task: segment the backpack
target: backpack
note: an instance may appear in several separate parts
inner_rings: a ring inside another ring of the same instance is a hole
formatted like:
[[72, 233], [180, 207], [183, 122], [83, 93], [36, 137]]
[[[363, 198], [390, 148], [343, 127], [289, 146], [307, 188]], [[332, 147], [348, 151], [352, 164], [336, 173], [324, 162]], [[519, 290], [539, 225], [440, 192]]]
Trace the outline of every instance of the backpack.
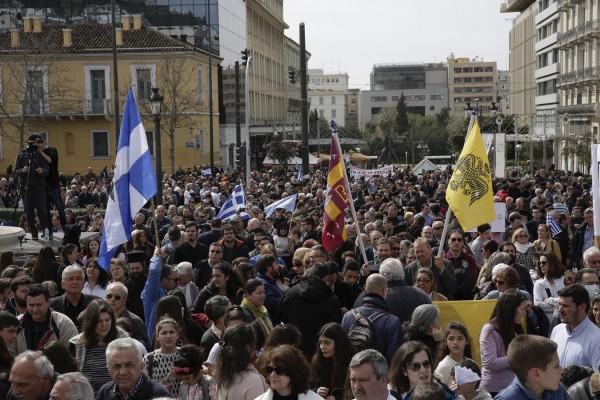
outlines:
[[374, 322], [382, 316], [388, 313], [384, 311], [376, 312], [365, 318], [356, 310], [353, 310], [352, 312], [355, 319], [347, 334], [348, 338], [355, 348], [357, 352], [367, 349], [373, 349], [375, 343]]

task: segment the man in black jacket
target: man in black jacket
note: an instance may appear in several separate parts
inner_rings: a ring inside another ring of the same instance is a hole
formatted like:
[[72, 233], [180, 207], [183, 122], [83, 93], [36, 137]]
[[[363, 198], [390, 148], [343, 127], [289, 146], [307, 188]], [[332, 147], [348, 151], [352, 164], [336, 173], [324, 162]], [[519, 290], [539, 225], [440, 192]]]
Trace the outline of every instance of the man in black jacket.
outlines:
[[94, 300], [99, 297], [82, 293], [84, 285], [85, 274], [82, 267], [75, 265], [70, 265], [65, 268], [62, 273], [62, 277], [61, 286], [65, 293], [51, 300], [50, 305], [53, 310], [68, 316], [78, 329], [80, 328], [80, 321], [78, 321], [79, 314]]
[[329, 322], [341, 322], [342, 316], [340, 302], [326, 282], [329, 275], [329, 268], [323, 264], [316, 264], [306, 271], [306, 276], [291, 288], [284, 292], [276, 311], [275, 322], [289, 323], [301, 328], [303, 333], [299, 347], [308, 358], [312, 357], [318, 340], [318, 331], [325, 324]]

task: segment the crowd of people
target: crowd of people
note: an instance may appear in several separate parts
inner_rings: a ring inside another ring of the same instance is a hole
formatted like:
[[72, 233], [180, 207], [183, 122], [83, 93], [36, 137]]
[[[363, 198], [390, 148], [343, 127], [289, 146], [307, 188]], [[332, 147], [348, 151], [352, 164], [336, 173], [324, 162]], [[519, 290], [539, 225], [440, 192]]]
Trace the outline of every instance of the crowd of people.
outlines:
[[[587, 399], [600, 390], [600, 251], [594, 242], [592, 202], [589, 183], [582, 176], [542, 169], [524, 177], [494, 182], [495, 201], [506, 206], [505, 230], [494, 232], [488, 223], [466, 233], [455, 218], [447, 219], [446, 186], [452, 170], [416, 174], [400, 169], [389, 176], [353, 177], [349, 185], [357, 220], [345, 210], [346, 241], [328, 252], [321, 243], [327, 194], [326, 174], [316, 169], [304, 183], [283, 169], [252, 173], [252, 183], [245, 188], [247, 207], [225, 222], [217, 215], [240, 178], [239, 173], [180, 167], [173, 175], [164, 175], [160, 206], [140, 210], [132, 223], [132, 240], [122, 244], [105, 270], [98, 261], [110, 169], [99, 178], [91, 171], [61, 184], [65, 215], [51, 215], [51, 234], [64, 233], [61, 255], [46, 247], [20, 267], [10, 251], [0, 254], [0, 398], [15, 399], [248, 399], [466, 399]], [[472, 300], [472, 313], [477, 315], [479, 300], [497, 300], [492, 313], [479, 332], [469, 332], [463, 320], [441, 325], [443, 316], [433, 302]], [[267, 216], [266, 207], [276, 201], [297, 193], [294, 211], [279, 208]], [[31, 233], [44, 230], [30, 214], [22, 223]], [[74, 196], [86, 215], [73, 218]], [[99, 233], [81, 240], [80, 233], [85, 231]], [[1, 178], [1, 187], [11, 183]]]

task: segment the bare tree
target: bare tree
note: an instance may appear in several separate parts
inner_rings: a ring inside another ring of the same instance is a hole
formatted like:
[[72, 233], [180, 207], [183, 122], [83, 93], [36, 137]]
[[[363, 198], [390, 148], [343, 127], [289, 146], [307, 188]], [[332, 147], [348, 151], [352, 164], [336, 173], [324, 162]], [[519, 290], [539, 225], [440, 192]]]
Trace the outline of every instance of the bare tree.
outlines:
[[1, 50], [2, 61], [0, 65], [5, 79], [2, 82], [2, 93], [0, 99], [0, 134], [9, 141], [19, 144], [22, 149], [24, 145], [24, 141], [27, 132], [43, 130], [48, 130], [46, 119], [50, 116], [55, 117], [75, 112], [81, 105], [80, 101], [75, 100], [74, 93], [69, 79], [65, 79], [68, 75], [67, 67], [56, 59], [55, 55], [48, 51], [48, 43], [44, 40], [47, 36], [33, 38], [29, 36], [24, 36], [20, 48]]
[[161, 92], [164, 97], [163, 105], [163, 111], [161, 119], [161, 133], [168, 134], [170, 141], [170, 154], [171, 172], [175, 174], [174, 147], [176, 130], [180, 128], [187, 128], [193, 126], [194, 116], [200, 115], [199, 109], [202, 95], [200, 86], [198, 80], [199, 72], [193, 68], [196, 64], [181, 58], [175, 57], [165, 57], [157, 67], [157, 84], [160, 85]]

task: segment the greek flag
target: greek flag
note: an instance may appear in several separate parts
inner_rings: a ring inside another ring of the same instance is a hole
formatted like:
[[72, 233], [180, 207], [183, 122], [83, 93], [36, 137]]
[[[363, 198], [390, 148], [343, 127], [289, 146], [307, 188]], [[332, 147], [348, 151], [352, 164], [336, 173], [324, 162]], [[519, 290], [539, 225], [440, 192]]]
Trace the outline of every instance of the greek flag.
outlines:
[[297, 200], [297, 193], [292, 196], [288, 196], [264, 208], [265, 213], [265, 217], [270, 217], [274, 212], [278, 208], [282, 208], [289, 211], [293, 212], [295, 208], [296, 198]]
[[242, 208], [246, 208], [246, 198], [244, 190], [241, 185], [236, 185], [233, 192], [227, 199], [223, 205], [217, 216], [223, 221], [226, 221], [237, 215], [237, 211]]
[[146, 133], [138, 109], [132, 87], [128, 94], [125, 106], [118, 145], [112, 192], [108, 200], [105, 217], [99, 256], [99, 263], [105, 270], [109, 270], [110, 260], [116, 248], [131, 239], [131, 227], [135, 215], [157, 192], [157, 186], [153, 164], [146, 137]]
[[303, 177], [302, 170], [299, 168], [297, 173], [296, 180], [301, 181], [303, 180]]
[[550, 227], [551, 233], [552, 238], [563, 230], [550, 214], [546, 214], [546, 224]]

